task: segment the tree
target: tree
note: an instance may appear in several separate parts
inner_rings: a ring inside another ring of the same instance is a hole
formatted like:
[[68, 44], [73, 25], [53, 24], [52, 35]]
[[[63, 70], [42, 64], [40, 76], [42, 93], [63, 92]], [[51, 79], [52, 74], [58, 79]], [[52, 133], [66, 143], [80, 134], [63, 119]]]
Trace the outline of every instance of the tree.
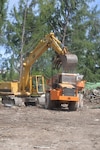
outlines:
[[89, 15], [89, 19], [87, 23], [87, 30], [88, 32], [86, 37], [87, 37], [88, 44], [87, 46], [87, 50], [84, 51], [85, 55], [84, 60], [83, 58], [84, 62], [84, 70], [82, 70], [84, 73], [86, 77], [87, 81], [93, 81], [91, 82], [98, 81], [100, 80], [100, 58], [99, 60], [100, 56], [100, 30], [99, 25], [100, 27], [99, 15], [100, 17], [100, 11], [97, 11], [97, 7], [93, 7], [95, 8], [91, 11], [90, 17]]
[[[96, 81], [100, 79], [100, 75], [98, 74], [99, 72], [96, 66], [97, 63], [99, 69], [100, 66], [100, 62], [99, 58], [100, 54], [99, 47], [100, 49], [100, 42], [98, 42], [100, 38], [100, 27], [99, 29], [100, 23], [99, 19], [100, 15], [100, 11], [97, 10], [97, 7], [94, 7], [92, 10], [88, 4], [94, 0], [81, 0], [83, 1], [75, 0], [74, 1], [72, 0], [68, 1], [64, 0], [58, 0], [56, 5], [55, 6], [55, 11], [51, 19], [48, 23], [49, 25], [49, 23], [56, 34], [62, 42], [63, 45], [67, 46], [70, 51], [71, 52], [77, 55], [79, 59], [78, 68], [78, 72], [84, 74], [86, 80], [91, 81]], [[95, 71], [95, 75], [94, 73]], [[96, 76], [97, 74], [97, 78]]]
[[[11, 59], [10, 63], [12, 63], [13, 69], [19, 71], [21, 67], [19, 66], [21, 65], [23, 60], [27, 55], [27, 53], [34, 49], [34, 48], [37, 44], [44, 36], [45, 35], [51, 31], [53, 31], [58, 38], [59, 38], [63, 45], [67, 46], [70, 52], [75, 54], [78, 56], [79, 60], [77, 71], [80, 73], [84, 74], [85, 78], [89, 81], [94, 81], [99, 80], [100, 76], [99, 68], [100, 66], [100, 59], [99, 61], [100, 53], [99, 49], [100, 47], [99, 41], [100, 37], [100, 31], [99, 27], [100, 23], [98, 19], [98, 13], [100, 16], [100, 13], [95, 6], [92, 10], [88, 4], [94, 0], [80, 0], [82, 1], [76, 0], [68, 0], [70, 1], [62, 0], [40, 0], [28, 1], [20, 0], [18, 9], [14, 8], [10, 15], [13, 18], [12, 21], [8, 21], [6, 36], [7, 35], [8, 44], [7, 42], [7, 53], [11, 52]], [[43, 54], [41, 58], [37, 60], [33, 67], [32, 72], [39, 72], [50, 75], [50, 71], [52, 70], [52, 63], [49, 62], [53, 60], [52, 59], [53, 55], [55, 55], [54, 51], [50, 50]]]
[[[34, 48], [37, 44], [44, 36], [46, 34], [50, 31], [49, 30], [47, 23], [47, 20], [44, 15], [46, 14], [46, 9], [44, 14], [44, 8], [42, 3], [40, 2], [42, 1], [32, 1], [28, 2], [28, 1], [21, 0], [19, 3], [19, 6], [17, 10], [15, 7], [14, 7], [10, 14], [12, 18], [12, 21], [8, 21], [6, 36], [7, 34], [7, 40], [8, 40], [6, 53], [11, 53], [11, 60], [13, 56], [13, 58], [14, 62], [10, 61], [11, 64], [12, 62], [13, 70], [15, 69], [19, 72], [21, 73], [22, 69], [22, 67], [23, 59], [27, 56], [28, 52], [29, 52], [34, 49]], [[48, 55], [48, 51], [47, 54], [42, 54], [44, 55], [34, 64], [33, 72], [36, 71], [43, 72], [43, 69], [40, 68], [45, 68], [46, 71], [45, 65], [46, 66], [45, 59], [43, 59], [43, 57], [46, 58], [46, 55]], [[49, 1], [44, 5], [47, 6], [47, 4], [50, 8], [47, 8], [50, 10], [51, 8]], [[37, 15], [36, 12], [36, 11], [38, 11]], [[38, 5], [38, 7], [35, 6]], [[50, 14], [49, 11], [48, 14]], [[48, 58], [50, 58], [49, 55]], [[44, 67], [41, 66], [43, 66], [44, 64]], [[41, 6], [41, 10], [40, 8]], [[19, 61], [20, 59], [20, 63]], [[53, 8], [53, 5], [52, 6]]]
[[1, 0], [0, 3], [0, 44], [2, 45], [4, 42], [4, 34], [3, 36], [4, 27], [6, 20], [7, 6], [7, 0]]
[[[4, 33], [6, 21], [7, 7], [7, 0], [1, 0], [0, 3], [0, 46], [4, 46], [3, 45], [5, 42], [5, 37]], [[0, 54], [0, 63], [1, 61], [0, 66], [0, 79], [2, 79], [2, 76], [4, 73], [3, 67], [5, 63], [6, 64], [3, 57], [2, 56], [2, 51]]]

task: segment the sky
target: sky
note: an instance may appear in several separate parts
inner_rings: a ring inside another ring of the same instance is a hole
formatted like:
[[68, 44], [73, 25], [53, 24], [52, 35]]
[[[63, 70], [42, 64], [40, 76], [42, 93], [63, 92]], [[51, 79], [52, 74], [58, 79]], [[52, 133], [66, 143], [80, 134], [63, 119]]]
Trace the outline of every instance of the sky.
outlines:
[[9, 12], [13, 7], [14, 6], [18, 5], [19, 0], [8, 0], [8, 6]]
[[97, 5], [99, 9], [100, 7], [100, 0], [95, 0], [95, 2], [92, 2], [93, 7], [95, 5]]
[[[8, 7], [9, 13], [13, 7], [13, 6], [17, 6], [19, 1], [20, 0], [8, 0]], [[91, 6], [93, 6], [97, 4], [99, 9], [100, 7], [100, 0], [95, 0], [95, 2], [93, 2], [92, 1]], [[2, 47], [0, 47], [0, 54], [4, 54], [4, 48]]]
[[[13, 6], [16, 6], [18, 4], [19, 0], [8, 0], [9, 2], [9, 9], [13, 8]], [[95, 2], [92, 2], [92, 5], [97, 4], [99, 8], [100, 6], [100, 0], [95, 0]]]

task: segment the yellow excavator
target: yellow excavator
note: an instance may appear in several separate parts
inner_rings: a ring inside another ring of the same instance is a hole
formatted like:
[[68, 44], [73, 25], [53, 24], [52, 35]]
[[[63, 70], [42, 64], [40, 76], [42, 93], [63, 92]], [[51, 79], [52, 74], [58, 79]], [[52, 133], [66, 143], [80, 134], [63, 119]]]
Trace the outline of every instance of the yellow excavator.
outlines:
[[[54, 106], [54, 101], [55, 103], [55, 107], [58, 100], [59, 102], [59, 104], [64, 103], [69, 103], [69, 107], [71, 111], [71, 109], [76, 109], [76, 107], [72, 108], [72, 104], [74, 104], [79, 101], [79, 97], [78, 94], [81, 89], [84, 88], [84, 83], [82, 86], [82, 79], [80, 75], [78, 74], [71, 74], [65, 73], [68, 69], [72, 69], [75, 68], [76, 64], [77, 64], [78, 60], [77, 56], [73, 54], [70, 54], [68, 50], [66, 48], [62, 48], [61, 43], [54, 35], [54, 33], [49, 33], [51, 34], [46, 35], [38, 44], [28, 55], [25, 59], [23, 63], [23, 68], [21, 77], [19, 81], [5, 82], [0, 82], [0, 95], [2, 98], [2, 103], [5, 105], [16, 105], [20, 106], [24, 104], [26, 104], [30, 102], [36, 101], [39, 96], [44, 93], [46, 93], [45, 100], [45, 108], [48, 109], [52, 109]], [[50, 88], [45, 89], [44, 78], [42, 75], [30, 75], [30, 69], [32, 66], [36, 61], [48, 48], [51, 48], [60, 56], [64, 72], [56, 77], [55, 82], [50, 85], [50, 81], [48, 82], [46, 87], [50, 86], [49, 87]], [[81, 83], [81, 86], [79, 86], [79, 83]], [[64, 82], [63, 80], [64, 77]], [[63, 94], [66, 93], [65, 95]], [[71, 108], [70, 106], [71, 104]]]

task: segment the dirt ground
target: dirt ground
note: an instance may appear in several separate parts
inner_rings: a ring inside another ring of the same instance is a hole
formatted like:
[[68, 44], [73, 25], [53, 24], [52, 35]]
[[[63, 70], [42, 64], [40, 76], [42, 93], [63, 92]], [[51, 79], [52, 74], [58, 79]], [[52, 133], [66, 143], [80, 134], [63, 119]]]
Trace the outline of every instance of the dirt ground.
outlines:
[[84, 108], [75, 112], [69, 112], [66, 107], [66, 109], [52, 110], [47, 110], [42, 107], [38, 106], [22, 107], [16, 107], [8, 108], [10, 107], [5, 107], [0, 104], [0, 150], [100, 150], [100, 108], [95, 105], [91, 105], [90, 103], [85, 103]]

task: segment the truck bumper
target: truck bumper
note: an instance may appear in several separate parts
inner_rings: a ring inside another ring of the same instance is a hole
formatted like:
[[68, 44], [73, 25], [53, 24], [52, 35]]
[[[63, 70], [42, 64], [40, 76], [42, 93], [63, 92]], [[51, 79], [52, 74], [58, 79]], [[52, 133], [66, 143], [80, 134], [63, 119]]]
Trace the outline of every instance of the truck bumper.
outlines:
[[75, 95], [76, 96], [69, 96], [61, 95], [60, 91], [55, 90], [51, 90], [50, 93], [50, 100], [54, 100], [65, 101], [79, 101], [79, 97]]

